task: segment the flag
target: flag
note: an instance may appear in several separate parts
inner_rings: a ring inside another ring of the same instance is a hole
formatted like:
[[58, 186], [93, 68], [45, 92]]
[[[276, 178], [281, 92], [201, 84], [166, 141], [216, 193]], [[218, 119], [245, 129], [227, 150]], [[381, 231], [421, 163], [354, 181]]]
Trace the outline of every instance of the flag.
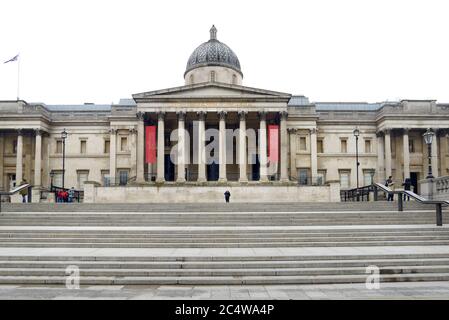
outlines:
[[19, 56], [19, 54], [17, 54], [17, 55], [10, 59], [4, 62], [4, 64], [11, 62], [17, 61]]

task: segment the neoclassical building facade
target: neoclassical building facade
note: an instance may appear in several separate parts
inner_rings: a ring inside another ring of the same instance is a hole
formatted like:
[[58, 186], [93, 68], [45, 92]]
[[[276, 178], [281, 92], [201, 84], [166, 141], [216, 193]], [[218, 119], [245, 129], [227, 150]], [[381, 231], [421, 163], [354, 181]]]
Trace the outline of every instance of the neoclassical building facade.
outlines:
[[[428, 153], [422, 134], [430, 127], [436, 134], [431, 150], [431, 158], [434, 176], [449, 175], [449, 104], [438, 103], [434, 100], [405, 100], [394, 102], [369, 103], [341, 102], [311, 102], [307, 97], [243, 86], [243, 74], [238, 57], [229, 47], [217, 39], [217, 30], [212, 26], [209, 40], [196, 48], [188, 60], [184, 76], [184, 86], [134, 94], [131, 99], [123, 99], [117, 104], [48, 105], [23, 101], [0, 101], [0, 190], [8, 190], [24, 178], [37, 189], [49, 189], [51, 184], [62, 187], [63, 155], [65, 163], [64, 186], [83, 190], [85, 181], [94, 182], [101, 186], [146, 186], [183, 185], [192, 188], [211, 185], [232, 185], [252, 187], [257, 185], [314, 187], [337, 181], [342, 189], [356, 188], [357, 183], [355, 127], [361, 131], [358, 141], [359, 169], [359, 185], [364, 186], [374, 181], [383, 182], [390, 174], [398, 183], [409, 177], [419, 193], [417, 181], [427, 176]], [[65, 140], [60, 137], [63, 130], [68, 133]], [[153, 134], [148, 135], [148, 128], [154, 128]], [[215, 142], [213, 152], [209, 147]]]

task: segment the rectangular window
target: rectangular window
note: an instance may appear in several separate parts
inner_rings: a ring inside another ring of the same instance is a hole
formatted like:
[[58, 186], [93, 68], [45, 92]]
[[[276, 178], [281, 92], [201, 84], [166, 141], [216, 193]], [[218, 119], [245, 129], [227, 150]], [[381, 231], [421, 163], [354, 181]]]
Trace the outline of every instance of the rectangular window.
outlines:
[[104, 152], [105, 154], [109, 154], [110, 152], [110, 140], [105, 140], [104, 143]]
[[323, 143], [323, 139], [318, 139], [317, 142], [317, 153], [324, 153]]
[[127, 144], [128, 140], [127, 137], [121, 137], [120, 141], [121, 145], [120, 149], [122, 152], [127, 151], [128, 151], [128, 142]]
[[371, 147], [371, 141], [372, 140], [369, 139], [365, 140], [365, 153], [370, 153], [372, 152]]
[[370, 169], [368, 170], [363, 170], [363, 186], [368, 186], [372, 184], [373, 182], [374, 170]]
[[53, 186], [58, 187], [62, 187], [62, 171], [52, 171], [53, 175], [52, 182]]
[[77, 171], [77, 189], [79, 190], [83, 190], [84, 188], [84, 182], [88, 180], [88, 177], [89, 171], [85, 170], [81, 171]]
[[128, 171], [126, 170], [120, 170], [119, 173], [119, 185], [126, 185], [128, 180]]
[[316, 180], [316, 184], [319, 185], [323, 185], [325, 183], [326, 179], [326, 170], [318, 170]]
[[298, 180], [300, 185], [307, 185], [308, 183], [308, 169], [303, 168], [298, 170]]
[[305, 151], [307, 150], [306, 143], [306, 137], [300, 137], [299, 144], [299, 150], [301, 151]]
[[340, 187], [343, 189], [349, 189], [350, 187], [350, 171], [348, 170], [341, 170], [343, 171], [339, 171], [340, 181]]
[[87, 141], [85, 140], [80, 140], [80, 153], [82, 154], [86, 154], [87, 145]]
[[63, 150], [63, 141], [61, 140], [57, 140], [56, 143], [56, 153], [58, 154], [62, 154]]
[[341, 139], [341, 147], [340, 149], [341, 153], [347, 153], [347, 139]]
[[102, 170], [101, 172], [102, 182], [103, 186], [110, 186], [110, 181], [109, 170]]

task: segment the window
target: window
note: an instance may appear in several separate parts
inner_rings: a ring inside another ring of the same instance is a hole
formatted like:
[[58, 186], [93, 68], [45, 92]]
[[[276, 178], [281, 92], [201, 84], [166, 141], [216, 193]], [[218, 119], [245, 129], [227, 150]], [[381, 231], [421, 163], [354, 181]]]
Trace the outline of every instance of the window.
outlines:
[[319, 185], [323, 185], [325, 183], [326, 179], [326, 170], [318, 170], [316, 180], [316, 184]]
[[341, 153], [347, 153], [347, 139], [341, 139], [341, 147], [340, 149]]
[[126, 185], [128, 181], [128, 171], [126, 170], [120, 170], [119, 173], [119, 185]]
[[370, 170], [363, 170], [363, 186], [367, 186], [372, 184], [373, 183], [373, 179], [374, 171], [373, 169], [368, 169]]
[[237, 84], [237, 76], [234, 74], [233, 73], [232, 80], [232, 84]]
[[414, 153], [416, 152], [415, 149], [415, 144], [413, 139], [409, 139], [409, 151], [410, 153]]
[[86, 140], [80, 140], [80, 153], [82, 154], [86, 154], [87, 142]]
[[215, 71], [211, 71], [210, 76], [210, 80], [211, 82], [215, 82], [216, 78], [215, 75]]
[[308, 169], [303, 169], [305, 168], [298, 170], [298, 180], [300, 185], [307, 185], [308, 183]]
[[317, 142], [317, 153], [324, 153], [323, 143], [323, 139], [318, 139]]
[[61, 154], [63, 151], [63, 141], [61, 140], [57, 140], [56, 143], [56, 152], [57, 154]]
[[128, 145], [127, 141], [128, 141], [127, 137], [121, 137], [120, 142], [120, 150], [123, 151], [121, 152], [128, 151]]
[[306, 137], [300, 137], [299, 144], [299, 150], [301, 151], [305, 151], [307, 150], [306, 143]]
[[53, 186], [60, 187], [62, 187], [62, 171], [52, 171], [53, 175], [52, 182]]
[[84, 188], [84, 182], [88, 180], [88, 177], [89, 171], [85, 170], [81, 171], [77, 171], [77, 189], [79, 190], [83, 190]]
[[104, 152], [105, 154], [109, 154], [110, 150], [110, 140], [105, 140], [104, 143]]
[[343, 189], [349, 189], [350, 185], [350, 171], [348, 170], [341, 170], [340, 172], [339, 170], [340, 183], [340, 187]]
[[365, 142], [365, 153], [370, 153], [372, 152], [371, 147], [371, 141], [370, 139], [366, 139]]
[[110, 186], [110, 181], [109, 170], [102, 170], [101, 173], [102, 182], [103, 186]]

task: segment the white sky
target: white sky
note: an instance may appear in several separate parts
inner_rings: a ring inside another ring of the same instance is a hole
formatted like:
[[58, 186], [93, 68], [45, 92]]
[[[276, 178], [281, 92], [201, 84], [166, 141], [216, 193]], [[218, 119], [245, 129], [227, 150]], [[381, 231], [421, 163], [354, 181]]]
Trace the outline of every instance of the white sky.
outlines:
[[209, 29], [214, 23], [218, 30], [218, 38], [232, 48], [239, 58], [244, 76], [243, 85], [309, 96], [312, 101], [365, 101], [372, 102], [402, 99], [436, 99], [440, 102], [449, 102], [449, 1], [379, 0], [248, 1], [238, 0], [214, 1], [124, 1], [4, 0], [0, 6], [0, 100], [16, 99], [17, 81], [17, 63], [2, 64], [20, 51], [20, 98], [30, 102], [44, 102], [48, 104], [111, 103], [135, 93], [184, 85], [183, 74], [189, 56], [198, 45], [209, 39]]

